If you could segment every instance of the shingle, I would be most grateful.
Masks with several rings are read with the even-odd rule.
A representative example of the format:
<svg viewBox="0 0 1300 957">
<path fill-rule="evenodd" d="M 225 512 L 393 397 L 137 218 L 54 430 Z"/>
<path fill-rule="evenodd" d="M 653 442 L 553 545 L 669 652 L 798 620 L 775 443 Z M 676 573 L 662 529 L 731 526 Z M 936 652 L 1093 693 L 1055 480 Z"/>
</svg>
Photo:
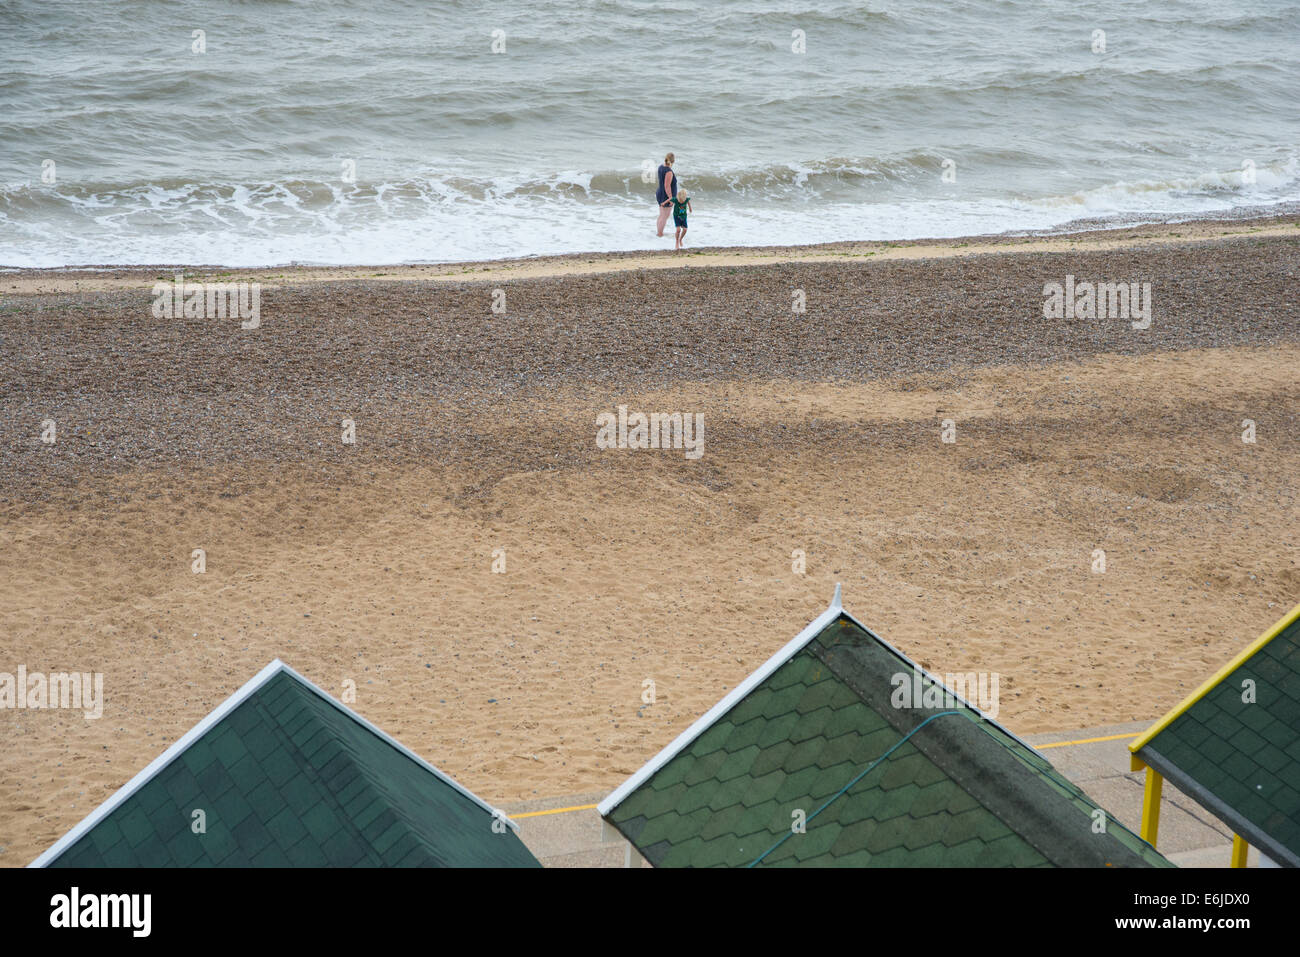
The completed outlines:
<svg viewBox="0 0 1300 957">
<path fill-rule="evenodd" d="M 261 779 L 252 789 L 241 792 L 252 808 L 252 813 L 264 820 L 268 819 L 278 813 L 286 806 L 282 796 L 278 790 L 268 779 Z"/>
<path fill-rule="evenodd" d="M 708 778 L 692 786 L 688 785 L 686 790 L 677 803 L 675 809 L 682 814 L 689 814 L 703 808 L 708 808 L 715 792 L 722 787 L 722 783 L 713 778 Z"/>
<path fill-rule="evenodd" d="M 884 790 L 911 785 L 923 770 L 924 765 L 928 763 L 926 758 L 915 750 L 911 742 L 907 742 L 891 754 L 874 772 L 880 775 L 879 786 Z"/>
<path fill-rule="evenodd" d="M 215 816 L 219 818 L 232 828 L 243 821 L 247 816 L 253 813 L 253 806 L 244 796 L 239 786 L 229 789 L 217 799 L 208 802 L 212 807 L 208 809 L 209 817 Z"/>
<path fill-rule="evenodd" d="M 725 718 L 737 726 L 756 717 L 762 717 L 766 703 L 774 693 L 771 688 L 770 681 L 752 690 L 739 702 L 733 708 Z"/>
<path fill-rule="evenodd" d="M 300 840 L 297 844 L 287 849 L 286 854 L 291 866 L 302 868 L 316 868 L 329 866 L 332 862 L 322 847 L 308 837 Z M 302 834 L 306 835 L 305 827 Z"/>
<path fill-rule="evenodd" d="M 914 824 L 906 815 L 892 818 L 880 823 L 870 832 L 865 845 L 868 851 L 874 854 L 879 854 L 896 847 L 904 846 L 908 834 L 912 831 Z"/>
<path fill-rule="evenodd" d="M 190 745 L 181 755 L 179 759 L 192 774 L 196 775 L 216 759 L 210 748 L 202 739 Z"/>
<path fill-rule="evenodd" d="M 209 864 L 216 865 L 238 852 L 238 846 L 230 828 L 219 821 L 209 823 L 206 833 L 196 836 L 198 840 L 198 846 L 205 856 Z"/>
<path fill-rule="evenodd" d="M 647 819 L 644 827 L 638 836 L 636 842 L 638 847 L 644 849 L 649 846 L 668 840 L 670 836 L 676 832 L 677 822 L 680 816 L 673 810 L 667 810 L 662 813 L 651 816 Z"/>
<path fill-rule="evenodd" d="M 182 867 L 195 867 L 205 860 L 205 854 L 201 842 L 201 835 L 194 834 L 189 828 L 185 828 L 166 842 L 166 851 L 171 863 L 175 866 Z"/>
<path fill-rule="evenodd" d="M 821 772 L 816 768 L 811 766 L 787 775 L 774 797 L 779 801 L 787 804 L 792 807 L 799 806 L 810 814 L 824 802 L 824 798 L 811 793 L 811 786 Z"/>
<path fill-rule="evenodd" d="M 729 754 L 724 762 L 720 765 L 715 773 L 715 778 L 724 783 L 737 777 L 752 774 L 753 764 L 761 752 L 756 745 Z"/>
<path fill-rule="evenodd" d="M 795 710 L 801 714 L 808 715 L 826 709 L 829 714 L 833 709 L 828 706 L 838 700 L 837 693 L 842 687 L 838 681 L 827 677 L 807 687 L 796 703 Z"/>
<path fill-rule="evenodd" d="M 672 759 L 652 777 L 652 786 L 658 791 L 681 783 L 694 764 L 695 758 L 694 753 L 684 753 Z"/>
<path fill-rule="evenodd" d="M 691 866 L 696 867 L 714 867 L 723 866 L 738 860 L 739 856 L 736 851 L 734 840 L 727 836 L 710 839 L 706 838 L 701 835 L 699 840 L 692 845 Z"/>
<path fill-rule="evenodd" d="M 787 740 L 781 740 L 763 748 L 755 759 L 749 773 L 753 777 L 761 777 L 775 770 L 783 768 L 786 759 L 795 749 L 793 744 Z"/>
<path fill-rule="evenodd" d="M 861 736 L 850 757 L 851 761 L 865 770 L 869 765 L 886 758 L 887 753 L 891 760 L 896 755 L 902 754 L 911 747 L 910 743 L 904 743 L 891 755 L 889 750 L 901 742 L 901 735 L 892 728 L 881 728 L 870 733 Z"/>
<path fill-rule="evenodd" d="M 990 841 L 973 862 L 973 866 L 983 867 L 1029 866 L 1038 859 L 1038 855 L 1017 835 L 1008 832 L 1003 835 Z"/>
<path fill-rule="evenodd" d="M 804 834 L 793 834 L 787 843 L 790 845 L 794 857 L 801 862 L 811 862 L 828 855 L 844 828 L 835 822 L 826 823 L 819 817 L 812 822 Z"/>
<path fill-rule="evenodd" d="M 702 752 L 683 778 L 684 783 L 691 786 L 715 779 L 717 770 L 724 764 L 728 756 L 727 752 L 719 749 L 711 752 Z"/>
<path fill-rule="evenodd" d="M 788 743 L 789 735 L 799 720 L 799 715 L 790 711 L 769 720 L 755 743 L 762 748 L 767 748 L 779 744 Z"/>
<path fill-rule="evenodd" d="M 774 695 L 778 694 L 796 686 L 804 686 L 814 666 L 819 664 L 814 656 L 802 653 L 795 656 L 771 675 L 762 685 Z M 771 709 L 765 704 L 763 713 L 771 715 Z M 790 708 L 783 708 L 775 713 L 783 713 Z M 795 701 L 802 695 L 795 695 Z"/>
<path fill-rule="evenodd" d="M 822 733 L 827 739 L 835 739 L 851 733 L 864 735 L 884 727 L 884 723 L 880 717 L 858 702 L 835 710 L 824 727 Z"/>
<path fill-rule="evenodd" d="M 757 746 L 758 739 L 767 724 L 767 720 L 760 715 L 732 726 L 724 746 L 725 750 L 733 754 L 739 751 L 750 749 Z"/>
<path fill-rule="evenodd" d="M 317 840 L 324 840 L 333 834 L 339 827 L 341 823 L 328 806 L 321 804 L 312 808 L 301 817 L 302 823 Z M 371 844 L 398 820 L 396 812 L 387 804 L 370 822 L 357 828 Z"/>
<path fill-rule="evenodd" d="M 274 843 L 268 843 L 255 853 L 250 855 L 250 863 L 257 867 L 291 867 L 291 862 L 284 850 Z"/>
<path fill-rule="evenodd" d="M 835 713 L 828 707 L 822 707 L 814 711 L 803 713 L 799 720 L 790 733 L 789 740 L 796 743 L 802 743 L 814 738 L 824 740 L 824 730 Z"/>
<path fill-rule="evenodd" d="M 909 805 L 908 814 L 915 818 L 943 814 L 946 818 L 948 805 L 958 785 L 947 777 L 923 786 L 918 786 L 918 792 Z"/>
<path fill-rule="evenodd" d="M 153 834 L 152 823 L 143 809 L 134 805 L 125 808 L 117 818 L 117 822 L 121 832 L 123 841 L 130 847 L 134 848 L 149 840 Z"/>
<path fill-rule="evenodd" d="M 723 748 L 731 729 L 727 723 L 721 723 L 712 726 L 696 739 L 693 749 L 697 754 L 707 754 Z"/>
<path fill-rule="evenodd" d="M 207 795 L 219 795 L 234 786 L 234 781 L 225 767 L 217 760 L 211 762 L 196 775 L 196 780 L 202 792 Z"/>
<path fill-rule="evenodd" d="M 173 803 L 167 790 L 155 779 L 149 782 L 136 793 L 136 802 L 147 815 L 152 815 L 165 806 Z"/>
<path fill-rule="evenodd" d="M 651 798 L 642 810 L 645 815 L 652 819 L 660 815 L 673 810 L 687 790 L 687 786 L 679 782 L 671 787 L 661 788 L 655 787 L 651 789 Z"/>
<path fill-rule="evenodd" d="M 1233 750 L 1221 764 L 1222 770 L 1233 779 L 1239 782 L 1251 774 L 1258 766 L 1244 754 Z"/>
<path fill-rule="evenodd" d="M 985 852 L 987 846 L 985 842 L 976 837 L 951 846 L 945 845 L 946 849 L 939 858 L 941 866 L 966 868 L 975 866 Z"/>
<path fill-rule="evenodd" d="M 1243 726 L 1239 731 L 1229 738 L 1229 743 L 1234 749 L 1247 756 L 1251 756 L 1266 745 L 1266 741 L 1258 734 Z"/>
<path fill-rule="evenodd" d="M 299 819 L 296 812 L 289 807 L 285 808 L 265 822 L 266 828 L 276 843 L 285 848 L 290 848 L 302 841 L 308 834 L 307 830 Z"/>
<path fill-rule="evenodd" d="M 782 770 L 774 770 L 765 775 L 754 779 L 741 803 L 748 807 L 753 807 L 773 798 L 780 789 L 786 776 Z"/>
<path fill-rule="evenodd" d="M 276 727 L 270 723 L 262 722 L 257 725 L 257 730 L 246 735 L 245 740 L 251 756 L 259 762 L 278 752 L 282 748 L 281 737 Z"/>
<path fill-rule="evenodd" d="M 191 812 L 179 810 L 169 798 L 166 804 L 157 808 L 150 814 L 150 818 L 153 823 L 156 836 L 163 842 L 167 842 L 179 832 L 190 829 L 193 818 Z"/>
<path fill-rule="evenodd" d="M 124 838 L 116 819 L 118 815 L 113 815 L 105 820 L 91 831 L 88 836 L 82 836 L 80 843 L 85 842 L 88 837 L 94 848 L 100 854 L 104 854 L 109 847 L 123 841 Z"/>
<path fill-rule="evenodd" d="M 382 856 L 387 851 L 398 843 L 402 836 L 408 832 L 403 823 L 395 820 L 391 825 L 371 841 L 371 847 Z"/>
<path fill-rule="evenodd" d="M 941 842 L 946 829 L 947 814 L 916 815 L 913 808 L 908 811 L 912 822 L 905 828 L 902 844 L 909 850 L 916 851 Z"/>
<path fill-rule="evenodd" d="M 228 770 L 249 754 L 248 750 L 241 737 L 233 728 L 228 728 L 214 735 L 211 742 L 214 755 Z"/>
<path fill-rule="evenodd" d="M 879 793 L 874 791 L 860 792 L 849 791 L 835 800 L 823 815 L 831 817 L 845 826 L 870 819 L 878 806 Z"/>
<path fill-rule="evenodd" d="M 700 832 L 700 836 L 703 840 L 708 841 L 723 835 L 730 835 L 736 838 L 735 829 L 746 814 L 746 810 L 743 806 L 736 804 L 714 813 L 709 818 Z"/>
<path fill-rule="evenodd" d="M 112 844 L 103 855 L 103 866 L 111 868 L 125 868 L 138 866 L 137 858 L 125 840 Z"/>
<path fill-rule="evenodd" d="M 1273 746 L 1269 746 L 1260 750 L 1252 757 L 1259 767 L 1268 772 L 1275 775 L 1287 768 L 1291 763 L 1281 749 Z"/>
<path fill-rule="evenodd" d="M 786 688 L 775 692 L 765 706 L 762 714 L 770 720 L 792 717 L 796 720 L 791 722 L 790 727 L 794 726 L 799 715 L 795 709 L 807 689 L 801 684 L 793 684 Z"/>
<path fill-rule="evenodd" d="M 788 773 L 793 773 L 815 765 L 819 756 L 825 745 L 825 741 L 819 737 L 802 741 L 789 751 L 781 767 Z"/>
<path fill-rule="evenodd" d="M 688 814 L 678 814 L 673 816 L 671 820 L 672 826 L 668 834 L 668 839 L 676 843 L 686 840 L 697 834 L 711 816 L 711 812 L 705 807 Z"/>
<path fill-rule="evenodd" d="M 135 858 L 134 867 L 149 868 L 159 868 L 167 866 L 173 862 L 166 844 L 158 840 L 150 840 L 142 843 L 132 849 Z"/>
<path fill-rule="evenodd" d="M 959 813 L 944 812 L 946 817 L 944 830 L 940 841 L 948 847 L 956 847 L 972 840 L 978 840 L 980 832 L 980 822 L 988 813 L 983 807 L 974 807 Z"/>
<path fill-rule="evenodd" d="M 321 800 L 322 792 L 315 782 L 310 779 L 300 771 L 279 787 L 279 792 L 284 802 L 288 807 L 302 810 Z"/>
</svg>

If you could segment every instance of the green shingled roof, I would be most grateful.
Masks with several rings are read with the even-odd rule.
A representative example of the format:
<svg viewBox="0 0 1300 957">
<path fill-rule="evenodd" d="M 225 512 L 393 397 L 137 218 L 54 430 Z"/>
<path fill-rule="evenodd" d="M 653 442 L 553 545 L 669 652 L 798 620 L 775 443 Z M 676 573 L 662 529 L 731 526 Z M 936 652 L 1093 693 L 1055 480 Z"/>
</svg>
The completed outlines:
<svg viewBox="0 0 1300 957">
<path fill-rule="evenodd" d="M 896 674 L 935 694 L 943 687 L 841 610 L 837 603 L 747 682 L 600 805 L 601 814 L 655 866 L 1171 866 L 1159 853 L 1108 815 L 1032 749 L 952 695 L 927 707 L 895 707 Z M 807 821 L 801 834 L 792 825 L 801 816 Z M 1094 830 L 1094 821 L 1104 821 L 1104 832 Z"/>
<path fill-rule="evenodd" d="M 33 864 L 58 867 L 269 866 L 540 866 L 502 815 L 496 823 L 490 807 L 284 665 L 275 661 Z M 192 830 L 196 809 L 203 811 L 206 833 Z"/>
<path fill-rule="evenodd" d="M 1299 605 L 1131 746 L 1137 758 L 1156 770 L 1230 826 L 1238 834 L 1280 864 L 1300 867 L 1300 609 Z"/>
</svg>

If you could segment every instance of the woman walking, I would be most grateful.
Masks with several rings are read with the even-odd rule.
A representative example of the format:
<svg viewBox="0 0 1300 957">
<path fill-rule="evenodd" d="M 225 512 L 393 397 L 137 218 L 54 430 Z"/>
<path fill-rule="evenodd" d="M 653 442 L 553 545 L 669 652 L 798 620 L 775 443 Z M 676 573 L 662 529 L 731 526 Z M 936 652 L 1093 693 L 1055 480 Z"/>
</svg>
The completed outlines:
<svg viewBox="0 0 1300 957">
<path fill-rule="evenodd" d="M 677 187 L 676 178 L 672 168 L 675 158 L 673 153 L 669 152 L 665 156 L 663 164 L 659 166 L 657 171 L 658 183 L 656 198 L 658 209 L 657 235 L 662 237 L 672 206 L 672 198 L 677 194 Z"/>
</svg>

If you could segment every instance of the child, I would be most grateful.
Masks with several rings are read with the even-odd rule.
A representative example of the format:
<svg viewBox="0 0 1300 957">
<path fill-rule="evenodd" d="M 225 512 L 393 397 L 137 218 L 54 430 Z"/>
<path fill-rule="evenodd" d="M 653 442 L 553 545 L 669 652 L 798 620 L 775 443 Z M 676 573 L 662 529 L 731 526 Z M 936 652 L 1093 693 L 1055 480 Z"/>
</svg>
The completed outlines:
<svg viewBox="0 0 1300 957">
<path fill-rule="evenodd" d="M 687 211 L 693 212 L 689 199 L 684 189 L 680 189 L 672 201 L 674 224 L 676 228 L 676 250 L 683 249 L 684 240 L 687 230 Z"/>
</svg>

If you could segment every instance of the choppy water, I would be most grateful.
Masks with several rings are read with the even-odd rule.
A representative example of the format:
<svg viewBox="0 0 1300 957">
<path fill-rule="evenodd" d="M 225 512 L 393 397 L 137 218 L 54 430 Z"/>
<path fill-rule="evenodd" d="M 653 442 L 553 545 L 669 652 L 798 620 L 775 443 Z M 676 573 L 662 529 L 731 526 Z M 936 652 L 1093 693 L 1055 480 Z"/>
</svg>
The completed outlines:
<svg viewBox="0 0 1300 957">
<path fill-rule="evenodd" d="M 642 181 L 643 166 L 674 150 L 682 182 L 693 195 L 692 243 L 710 245 L 923 237 L 1050 228 L 1083 218 L 1153 219 L 1300 202 L 1300 3 L 1287 0 L 926 0 L 838 3 L 833 0 L 509 0 L 502 2 L 387 0 L 63 0 L 0 0 L 0 264 L 15 266 L 129 263 L 383 263 L 668 246 L 653 235 L 653 184 Z M 193 30 L 203 30 L 207 52 L 193 53 Z M 806 53 L 793 52 L 795 30 L 806 36 Z"/>
</svg>

